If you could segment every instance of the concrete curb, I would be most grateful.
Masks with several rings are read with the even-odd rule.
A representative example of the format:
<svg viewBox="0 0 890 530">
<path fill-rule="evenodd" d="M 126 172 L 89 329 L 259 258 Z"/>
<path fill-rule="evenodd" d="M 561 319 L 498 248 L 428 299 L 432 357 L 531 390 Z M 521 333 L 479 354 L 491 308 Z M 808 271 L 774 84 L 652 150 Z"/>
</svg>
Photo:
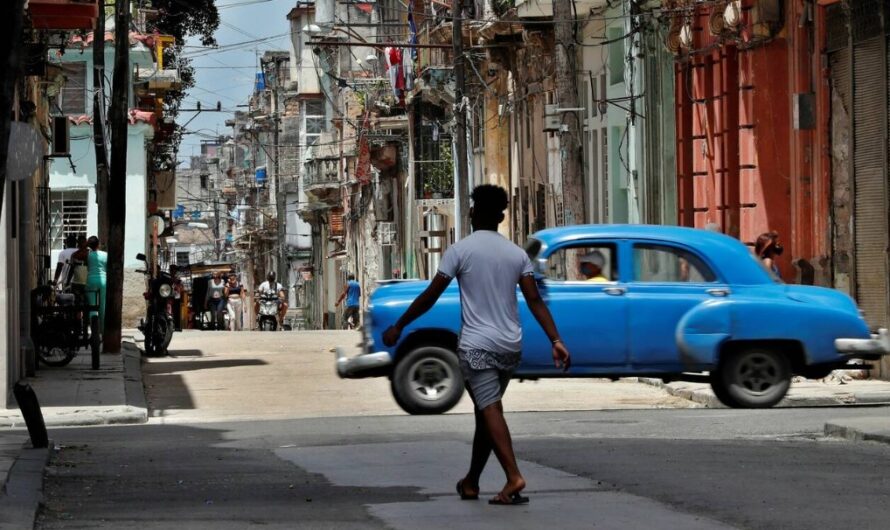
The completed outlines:
<svg viewBox="0 0 890 530">
<path fill-rule="evenodd" d="M 141 351 L 135 343 L 127 342 L 122 342 L 122 351 L 124 367 L 124 379 L 126 402 L 128 406 L 141 414 L 144 418 L 139 422 L 144 422 L 148 420 L 148 413 L 143 380 L 142 375 L 142 356 Z"/>
<path fill-rule="evenodd" d="M 826 423 L 824 427 L 824 432 L 825 436 L 840 438 L 852 441 L 872 441 L 886 444 L 890 444 L 890 432 L 872 432 L 850 426 L 833 423 Z"/>
<path fill-rule="evenodd" d="M 672 396 L 683 398 L 693 402 L 701 404 L 708 408 L 727 408 L 714 395 L 709 392 L 704 392 L 687 389 L 678 389 L 670 386 L 659 379 L 641 377 L 636 380 L 641 383 L 662 389 Z"/>
<path fill-rule="evenodd" d="M 37 513 L 43 501 L 44 472 L 53 451 L 54 443 L 50 440 L 48 448 L 35 449 L 31 448 L 23 448 L 10 469 L 7 478 L 0 501 L 0 529 L 14 529 L 33 528 Z"/>
<path fill-rule="evenodd" d="M 833 395 L 811 396 L 788 395 L 777 404 L 777 408 L 804 407 L 822 407 L 852 405 L 874 405 L 890 403 L 890 396 L 885 392 L 865 392 L 838 392 Z M 697 389 L 675 388 L 659 379 L 637 377 L 638 382 L 662 389 L 674 396 L 683 398 L 703 405 L 708 408 L 727 408 L 716 397 L 710 389 Z"/>
</svg>

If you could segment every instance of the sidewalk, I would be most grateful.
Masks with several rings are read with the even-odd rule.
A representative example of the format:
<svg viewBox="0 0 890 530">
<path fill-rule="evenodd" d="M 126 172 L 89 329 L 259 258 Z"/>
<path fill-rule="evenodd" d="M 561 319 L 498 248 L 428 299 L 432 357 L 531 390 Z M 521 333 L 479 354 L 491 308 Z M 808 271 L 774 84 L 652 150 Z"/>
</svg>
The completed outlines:
<svg viewBox="0 0 890 530">
<path fill-rule="evenodd" d="M 47 427 L 134 423 L 147 422 L 147 411 L 141 372 L 141 353 L 131 338 L 123 343 L 122 354 L 102 354 L 99 370 L 92 370 L 90 352 L 85 350 L 67 366 L 57 368 L 41 366 L 34 377 L 27 380 L 37 395 Z M 36 510 L 42 498 L 44 468 L 51 454 L 52 440 L 49 449 L 32 449 L 21 413 L 13 402 L 10 409 L 0 409 L 0 530 L 32 527 Z"/>
<path fill-rule="evenodd" d="M 787 395 L 776 407 L 810 407 L 821 406 L 890 404 L 890 381 L 868 380 L 858 380 L 844 381 L 834 378 L 824 382 L 820 380 L 805 380 L 793 382 Z M 688 382 L 673 382 L 665 384 L 661 379 L 639 378 L 640 382 L 661 388 L 673 395 L 699 403 L 709 408 L 726 408 L 717 400 L 708 383 Z"/>
<path fill-rule="evenodd" d="M 37 395 L 47 427 L 132 423 L 141 423 L 147 421 L 147 411 L 141 375 L 141 361 L 140 352 L 133 342 L 124 342 L 121 355 L 105 354 L 101 355 L 100 370 L 91 370 L 91 359 L 88 351 L 83 352 L 67 366 L 56 368 L 41 366 L 36 375 L 27 380 Z M 0 427 L 26 427 L 18 408 L 0 409 Z"/>
</svg>

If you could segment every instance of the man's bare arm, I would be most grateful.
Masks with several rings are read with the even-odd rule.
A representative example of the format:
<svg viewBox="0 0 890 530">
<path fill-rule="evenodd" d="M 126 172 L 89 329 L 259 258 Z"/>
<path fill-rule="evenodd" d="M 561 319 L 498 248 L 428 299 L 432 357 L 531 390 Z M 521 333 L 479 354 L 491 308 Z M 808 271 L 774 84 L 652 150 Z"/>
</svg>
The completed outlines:
<svg viewBox="0 0 890 530">
<path fill-rule="evenodd" d="M 441 274 L 437 274 L 433 279 L 429 286 L 416 298 L 405 312 L 394 325 L 387 329 L 383 336 L 384 344 L 388 346 L 394 345 L 398 340 L 402 331 L 405 327 L 428 311 L 435 303 L 450 283 L 451 279 Z"/>
<path fill-rule="evenodd" d="M 536 281 L 532 275 L 527 275 L 520 278 L 519 285 L 529 309 L 548 337 L 552 344 L 552 353 L 555 365 L 567 372 L 571 364 L 571 358 L 570 354 L 561 340 L 551 314 L 540 294 Z"/>
</svg>

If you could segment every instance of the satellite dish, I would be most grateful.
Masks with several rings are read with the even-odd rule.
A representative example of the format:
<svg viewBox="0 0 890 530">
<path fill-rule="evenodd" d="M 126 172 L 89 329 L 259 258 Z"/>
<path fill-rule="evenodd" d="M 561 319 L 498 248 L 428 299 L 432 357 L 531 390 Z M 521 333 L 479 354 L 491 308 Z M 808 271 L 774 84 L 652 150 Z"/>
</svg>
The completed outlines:
<svg viewBox="0 0 890 530">
<path fill-rule="evenodd" d="M 165 229 L 165 222 L 163 217 L 159 215 L 150 215 L 147 219 L 147 230 L 150 235 L 159 235 L 163 233 Z"/>
</svg>

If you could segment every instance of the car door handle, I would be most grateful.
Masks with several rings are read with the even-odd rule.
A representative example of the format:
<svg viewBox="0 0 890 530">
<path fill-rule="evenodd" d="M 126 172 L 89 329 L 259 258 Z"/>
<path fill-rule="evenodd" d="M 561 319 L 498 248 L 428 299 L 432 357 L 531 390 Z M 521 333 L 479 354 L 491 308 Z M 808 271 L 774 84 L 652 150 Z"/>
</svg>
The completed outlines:
<svg viewBox="0 0 890 530">
<path fill-rule="evenodd" d="M 712 296 L 717 297 L 725 297 L 730 294 L 730 290 L 726 288 L 712 288 L 706 290 L 706 293 Z"/>
<path fill-rule="evenodd" d="M 603 291 L 607 294 L 613 296 L 620 296 L 626 293 L 626 289 L 622 287 L 606 287 Z"/>
</svg>

